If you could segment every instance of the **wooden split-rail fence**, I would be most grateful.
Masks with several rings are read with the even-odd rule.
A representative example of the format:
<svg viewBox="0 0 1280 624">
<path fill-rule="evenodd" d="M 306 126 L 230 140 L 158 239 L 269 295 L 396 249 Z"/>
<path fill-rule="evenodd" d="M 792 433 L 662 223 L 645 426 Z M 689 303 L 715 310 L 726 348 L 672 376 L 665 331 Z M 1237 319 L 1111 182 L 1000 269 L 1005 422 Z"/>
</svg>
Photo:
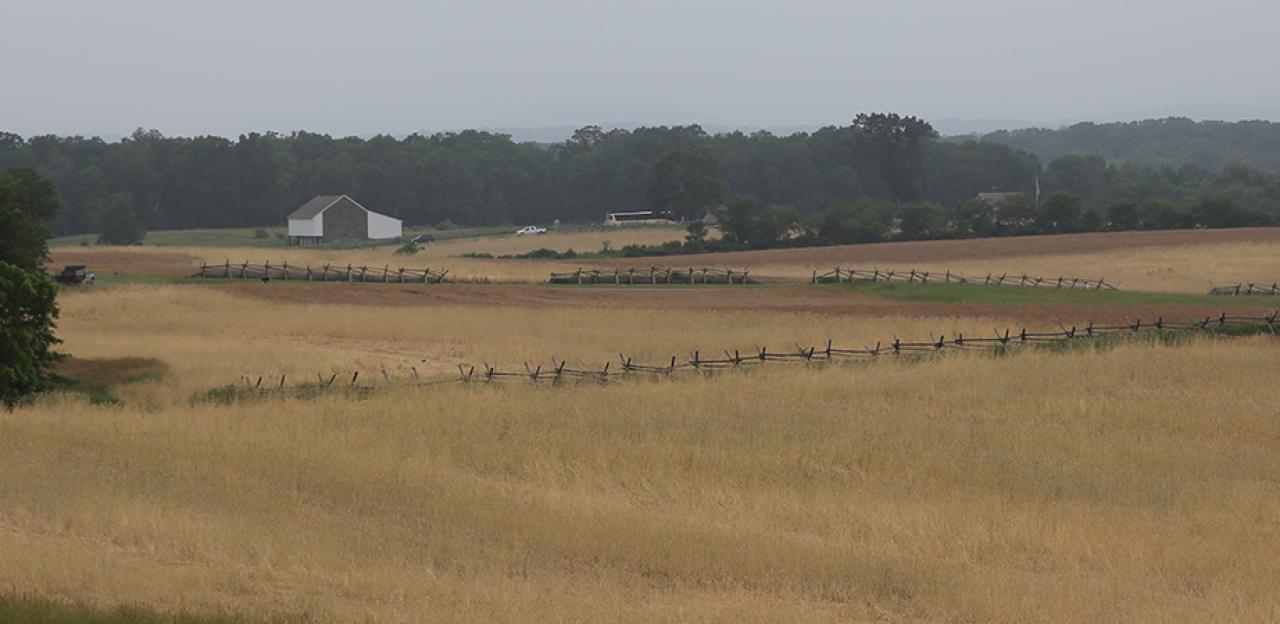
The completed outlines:
<svg viewBox="0 0 1280 624">
<path fill-rule="evenodd" d="M 647 270 L 634 268 L 606 270 L 596 269 L 585 270 L 580 268 L 574 272 L 558 273 L 552 272 L 548 283 L 586 285 L 597 284 L 632 285 L 681 284 L 754 284 L 759 282 L 750 277 L 749 271 L 710 267 L 696 268 L 668 268 L 655 266 Z"/>
<path fill-rule="evenodd" d="M 1157 332 L 1185 332 L 1226 333 L 1232 327 L 1276 333 L 1279 311 L 1259 316 L 1239 316 L 1226 314 L 1179 322 L 1167 321 L 1162 318 L 1145 322 L 1140 319 L 1117 324 L 1073 326 L 1058 325 L 1056 330 L 996 330 L 986 335 L 930 335 L 929 340 L 905 341 L 895 336 L 891 342 L 876 342 L 874 346 L 838 347 L 829 339 L 823 344 L 779 349 L 757 346 L 748 351 L 726 349 L 716 354 L 694 350 L 685 358 L 673 355 L 668 362 L 641 363 L 620 352 L 616 363 L 608 361 L 599 367 L 572 367 L 564 360 L 552 356 L 549 367 L 524 362 L 522 367 L 500 368 L 485 362 L 480 367 L 459 363 L 457 375 L 425 378 L 412 366 L 407 375 L 396 376 L 384 369 L 372 378 L 356 370 L 349 377 L 335 373 L 317 373 L 315 384 L 309 381 L 291 387 L 327 389 L 335 386 L 368 389 L 386 385 L 411 385 L 422 386 L 519 381 L 556 384 L 573 380 L 602 382 L 629 377 L 662 377 L 691 372 L 710 372 L 757 367 L 770 363 L 817 365 L 853 361 L 874 361 L 884 358 L 918 357 L 958 352 L 997 352 L 1029 345 L 1062 344 L 1105 337 L 1132 336 Z M 288 387 L 285 375 L 241 375 L 244 388 L 252 392 L 282 390 Z"/>
<path fill-rule="evenodd" d="M 1118 285 L 1106 282 L 1104 278 L 1092 279 L 1073 277 L 1047 277 L 1026 275 L 994 274 L 989 273 L 983 278 L 971 278 L 950 271 L 934 272 L 913 270 L 903 271 L 874 269 L 860 269 L 852 267 L 835 267 L 832 271 L 820 274 L 815 269 L 810 282 L 814 284 L 839 283 L 851 283 L 856 281 L 877 282 L 899 282 L 929 284 L 965 284 L 1073 289 L 1093 289 L 1118 290 Z"/>
<path fill-rule="evenodd" d="M 1274 283 L 1269 286 L 1250 283 L 1239 283 L 1234 285 L 1224 286 L 1212 287 L 1209 293 L 1210 295 L 1225 296 L 1276 296 L 1280 295 L 1280 283 Z"/>
<path fill-rule="evenodd" d="M 228 261 L 220 265 L 203 264 L 191 277 L 232 279 L 287 280 L 333 282 L 414 283 L 449 283 L 448 270 L 416 269 L 401 267 L 392 270 L 388 264 L 381 268 L 355 265 L 335 266 L 327 263 L 319 267 L 290 265 L 287 261 L 277 265 L 267 262 L 263 264 L 254 264 L 247 262 L 233 264 Z"/>
</svg>

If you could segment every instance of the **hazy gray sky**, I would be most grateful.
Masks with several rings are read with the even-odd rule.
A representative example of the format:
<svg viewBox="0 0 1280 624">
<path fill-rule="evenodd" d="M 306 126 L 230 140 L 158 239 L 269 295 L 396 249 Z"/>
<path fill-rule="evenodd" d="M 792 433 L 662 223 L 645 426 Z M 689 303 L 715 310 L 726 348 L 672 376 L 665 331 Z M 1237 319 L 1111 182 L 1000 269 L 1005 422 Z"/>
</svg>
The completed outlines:
<svg viewBox="0 0 1280 624">
<path fill-rule="evenodd" d="M 405 133 L 421 129 L 571 125 L 625 122 L 777 126 L 847 122 L 857 111 L 892 110 L 931 118 L 1006 119 L 1042 122 L 1152 115 L 1280 118 L 1280 81 L 1276 73 L 1280 0 L 1063 0 L 1053 3 L 1030 0 L 670 1 L 631 2 L 548 0 L 542 2 L 365 0 L 359 2 L 242 0 L 1 0 L 0 53 L 5 69 L 0 85 L 0 129 L 22 133 L 124 134 L 140 126 L 178 135 L 304 129 L 339 134 Z"/>
</svg>

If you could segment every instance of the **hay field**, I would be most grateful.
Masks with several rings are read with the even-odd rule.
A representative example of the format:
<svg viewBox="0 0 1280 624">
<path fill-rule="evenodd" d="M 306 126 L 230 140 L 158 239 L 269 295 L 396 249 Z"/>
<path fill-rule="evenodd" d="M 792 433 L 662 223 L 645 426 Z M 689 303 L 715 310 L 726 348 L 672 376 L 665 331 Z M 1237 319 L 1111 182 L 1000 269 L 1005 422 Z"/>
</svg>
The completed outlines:
<svg viewBox="0 0 1280 624">
<path fill-rule="evenodd" d="M 1269 285 L 1280 280 L 1280 236 L 1276 243 L 1212 243 L 1197 245 L 1156 246 L 1054 255 L 1041 254 L 983 259 L 934 260 L 915 263 L 869 260 L 856 266 L 900 270 L 914 269 L 939 273 L 949 270 L 967 277 L 981 279 L 988 274 L 1028 275 L 1055 278 L 1059 276 L 1095 279 L 1103 278 L 1123 289 L 1156 292 L 1207 293 L 1212 286 L 1249 282 Z M 827 272 L 837 265 L 817 266 L 811 262 L 792 264 L 761 264 L 755 271 L 775 279 L 801 280 L 810 278 L 813 271 Z M 846 267 L 853 263 L 836 263 Z"/>
<path fill-rule="evenodd" d="M 954 357 L 924 363 L 805 371 L 791 368 L 674 382 L 545 388 L 398 390 L 357 402 L 338 397 L 220 407 L 203 404 L 105 408 L 54 399 L 0 418 L 0 588 L 106 606 L 137 601 L 154 608 L 311 615 L 320 621 L 719 621 L 1242 622 L 1280 618 L 1280 507 L 1275 343 L 1257 338 L 1170 348 L 1132 346 L 1103 353 L 1025 354 L 1010 358 Z"/>
<path fill-rule="evenodd" d="M 393 247 L 345 250 L 292 248 L 260 249 L 237 247 L 63 247 L 52 250 L 53 265 L 83 263 L 98 268 L 101 276 L 116 271 L 129 275 L 177 277 L 188 274 L 202 262 L 246 261 L 320 265 L 397 266 L 446 268 L 461 281 L 543 283 L 551 271 L 571 271 L 579 267 L 722 266 L 750 269 L 754 275 L 769 282 L 802 282 L 837 265 L 907 270 L 952 271 L 980 278 L 989 272 L 1048 276 L 1103 277 L 1125 289 L 1158 292 L 1205 293 L 1212 284 L 1251 282 L 1270 284 L 1280 279 L 1280 228 L 1107 233 L 950 241 L 931 241 L 774 250 L 631 259 L 588 259 L 551 261 L 480 259 L 459 257 L 465 253 L 516 254 L 544 247 L 557 250 L 598 251 L 606 239 L 615 249 L 631 243 L 656 244 L 684 236 L 679 228 L 627 228 L 596 232 L 580 232 L 528 237 L 506 236 L 456 239 L 427 245 L 414 256 L 395 256 Z"/>
<path fill-rule="evenodd" d="M 1101 277 L 1134 291 L 1206 293 L 1212 284 L 1251 282 L 1270 284 L 1280 280 L 1280 228 L 1247 228 L 1239 229 L 1098 233 L 961 240 L 905 242 L 787 249 L 613 261 L 601 264 L 609 266 L 647 266 L 652 263 L 674 266 L 729 266 L 750 268 L 755 275 L 774 281 L 808 280 L 814 271 L 825 272 L 836 266 L 943 272 L 949 270 L 980 279 L 988 273 L 1017 275 L 1068 276 L 1096 279 Z"/>
<path fill-rule="evenodd" d="M 795 343 L 815 344 L 832 337 L 864 341 L 891 340 L 894 335 L 927 337 L 930 331 L 989 332 L 991 327 L 1014 322 L 1007 318 L 949 316 L 946 311 L 911 319 L 878 314 L 853 318 L 812 312 L 756 312 L 729 309 L 668 311 L 647 304 L 608 306 L 500 306 L 486 304 L 483 294 L 459 304 L 437 305 L 411 300 L 432 298 L 431 288 L 372 285 L 299 285 L 314 293 L 341 287 L 352 298 L 349 302 L 274 300 L 271 293 L 291 296 L 294 285 L 253 285 L 254 296 L 240 290 L 193 285 L 135 285 L 64 294 L 59 334 L 65 342 L 63 351 L 80 358 L 136 357 L 161 359 L 175 372 L 172 378 L 128 386 L 121 390 L 127 402 L 152 406 L 186 403 L 195 392 L 240 381 L 243 374 L 312 383 L 318 374 L 361 372 L 380 376 L 381 369 L 401 379 L 411 375 L 410 366 L 427 375 L 454 374 L 458 363 L 548 366 L 553 356 L 596 368 L 616 359 L 620 350 L 642 361 L 661 362 L 696 349 L 717 355 L 725 348 L 751 349 L 757 344 L 790 350 Z M 360 294 L 377 290 L 409 299 L 407 306 L 359 302 Z"/>
<path fill-rule="evenodd" d="M 53 394 L 0 416 L 0 596 L 34 596 L 106 608 L 133 603 L 159 612 L 232 613 L 257 621 L 297 615 L 318 622 L 515 622 L 538 621 L 705 622 L 1250 622 L 1280 620 L 1280 437 L 1277 338 L 1197 339 L 1178 347 L 1131 342 L 1110 350 L 1030 351 L 1003 358 L 973 354 L 826 368 L 768 364 L 763 370 L 610 384 L 413 387 L 380 379 L 452 373 L 457 362 L 548 365 L 553 355 L 584 367 L 601 366 L 622 351 L 642 362 L 765 344 L 774 350 L 831 339 L 848 346 L 947 332 L 990 335 L 991 328 L 1091 315 L 1203 314 L 1202 298 L 1117 300 L 1113 303 L 959 303 L 894 300 L 843 287 L 780 286 L 671 289 L 558 288 L 516 284 L 386 285 L 221 283 L 169 284 L 141 280 L 62 292 L 61 349 L 86 369 L 98 358 L 129 358 L 149 374 L 102 389 L 120 404 L 94 404 L 79 393 Z M 336 391 L 308 399 L 280 396 L 225 405 L 198 398 L 247 374 L 298 383 L 355 370 L 378 389 L 365 397 Z M 1082 264 L 1107 258 L 1179 271 L 1209 248 L 1150 245 L 1061 255 Z M 86 250 L 161 272 L 193 249 Z M 1218 242 L 1222 270 L 1270 256 L 1265 241 Z M 544 267 L 520 262 L 478 261 L 477 267 L 513 267 L 508 280 Z M 989 257 L 976 242 L 969 263 L 1035 256 Z M 1148 282 L 1176 286 L 1180 273 Z"/>
</svg>

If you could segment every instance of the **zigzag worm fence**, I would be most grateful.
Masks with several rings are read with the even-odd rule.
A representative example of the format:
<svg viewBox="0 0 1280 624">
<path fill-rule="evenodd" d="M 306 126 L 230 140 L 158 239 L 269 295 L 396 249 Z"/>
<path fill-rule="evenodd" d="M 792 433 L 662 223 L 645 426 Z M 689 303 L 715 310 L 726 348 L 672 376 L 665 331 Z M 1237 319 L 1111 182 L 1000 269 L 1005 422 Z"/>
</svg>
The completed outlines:
<svg viewBox="0 0 1280 624">
<path fill-rule="evenodd" d="M 623 285 L 690 284 L 754 284 L 758 282 L 749 276 L 749 271 L 726 268 L 722 269 L 711 267 L 679 269 L 654 266 L 647 270 L 631 268 L 626 270 L 616 269 L 607 272 L 597 269 L 584 270 L 580 268 L 574 272 L 560 273 L 552 272 L 548 284 L 571 284 L 580 285 L 603 284 Z"/>
<path fill-rule="evenodd" d="M 1252 283 L 1245 284 L 1239 283 L 1232 286 L 1223 286 L 1211 288 L 1209 295 L 1226 296 L 1275 296 L 1280 295 L 1280 283 L 1274 283 L 1269 287 Z"/>
<path fill-rule="evenodd" d="M 233 264 L 228 261 L 221 265 L 209 265 L 204 263 L 191 277 L 232 279 L 256 279 L 267 281 L 274 279 L 282 280 L 393 283 L 441 283 L 450 282 L 447 270 L 415 269 L 400 267 L 393 271 L 387 264 L 381 269 L 374 267 L 348 265 L 344 267 L 327 264 L 314 269 L 309 264 L 302 267 L 296 265 L 290 266 L 287 261 L 273 266 L 269 261 L 263 264 L 253 264 L 248 262 Z"/>
<path fill-rule="evenodd" d="M 896 337 L 890 342 L 879 342 L 859 348 L 836 347 L 830 339 L 823 344 L 775 350 L 760 345 L 745 353 L 737 349 L 714 355 L 694 350 L 686 360 L 673 355 L 668 362 L 640 363 L 620 352 L 617 367 L 611 360 L 600 367 L 570 367 L 567 361 L 552 357 L 548 367 L 524 362 L 522 368 L 511 367 L 503 368 L 485 362 L 479 367 L 459 363 L 457 375 L 424 379 L 413 366 L 408 377 L 394 377 L 384 369 L 371 385 L 361 385 L 361 371 L 354 371 L 348 379 L 336 373 L 316 373 L 316 381 L 293 386 L 317 389 L 352 387 L 368 390 L 378 386 L 402 384 L 425 386 L 452 383 L 494 383 L 508 381 L 557 384 L 573 380 L 606 382 L 614 379 L 647 376 L 665 377 L 694 372 L 704 373 L 780 363 L 809 365 L 851 361 L 873 361 L 883 358 L 924 356 L 963 351 L 999 352 L 1027 345 L 1064 344 L 1085 340 L 1167 332 L 1210 333 L 1229 333 L 1233 330 L 1268 331 L 1275 336 L 1278 311 L 1260 316 L 1230 316 L 1226 314 L 1194 320 L 1173 322 L 1158 318 L 1153 322 L 1136 321 L 1105 325 L 1093 324 L 1068 327 L 1059 324 L 1057 330 L 1037 331 L 1007 329 L 980 336 L 955 334 L 951 337 L 930 335 L 929 341 L 904 341 Z M 286 375 L 242 376 L 244 388 L 256 393 L 289 389 Z"/>
<path fill-rule="evenodd" d="M 1069 289 L 1118 290 L 1118 285 L 1105 282 L 1104 278 L 1092 279 L 1073 277 L 1061 277 L 1053 278 L 1026 275 L 988 274 L 983 278 L 970 278 L 948 270 L 942 273 L 915 270 L 905 271 L 835 267 L 832 271 L 820 274 L 814 271 L 811 280 L 812 284 L 829 283 L 851 283 L 857 281 L 950 284 L 968 284 Z"/>
</svg>

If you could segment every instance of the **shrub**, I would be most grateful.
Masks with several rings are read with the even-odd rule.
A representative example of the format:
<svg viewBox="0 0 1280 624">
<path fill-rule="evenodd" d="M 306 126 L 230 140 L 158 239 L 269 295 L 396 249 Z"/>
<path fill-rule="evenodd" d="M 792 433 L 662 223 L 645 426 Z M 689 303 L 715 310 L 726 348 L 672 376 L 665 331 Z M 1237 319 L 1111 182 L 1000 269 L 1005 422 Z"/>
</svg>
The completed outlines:
<svg viewBox="0 0 1280 624">
<path fill-rule="evenodd" d="M 397 255 L 412 255 L 417 253 L 420 251 L 420 247 L 415 243 L 411 241 L 403 243 L 394 253 Z"/>
<path fill-rule="evenodd" d="M 254 239 L 265 239 L 269 238 L 269 233 L 265 229 L 261 228 L 257 228 L 254 232 Z"/>
<path fill-rule="evenodd" d="M 435 225 L 435 229 L 443 231 L 456 229 L 457 225 L 449 219 L 446 218 Z"/>
</svg>

